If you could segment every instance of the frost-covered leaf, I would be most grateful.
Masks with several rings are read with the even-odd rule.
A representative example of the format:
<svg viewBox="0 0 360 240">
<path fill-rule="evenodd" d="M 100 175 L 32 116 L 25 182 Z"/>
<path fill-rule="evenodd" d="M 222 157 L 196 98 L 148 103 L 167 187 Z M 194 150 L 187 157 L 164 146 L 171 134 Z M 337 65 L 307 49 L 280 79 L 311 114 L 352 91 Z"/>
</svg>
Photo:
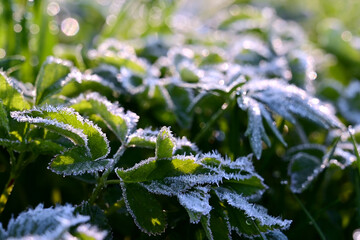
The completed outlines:
<svg viewBox="0 0 360 240">
<path fill-rule="evenodd" d="M 124 109 L 118 106 L 118 104 L 112 103 L 105 98 L 96 93 L 92 93 L 82 96 L 72 101 L 74 103 L 70 106 L 78 112 L 89 116 L 96 115 L 100 117 L 114 134 L 124 143 L 127 137 L 131 133 L 137 122 L 139 117 L 135 114 L 129 111 L 125 113 Z"/>
<path fill-rule="evenodd" d="M 245 103 L 252 107 L 248 107 L 248 126 L 245 135 L 249 137 L 251 147 L 257 158 L 258 160 L 261 156 L 262 150 L 262 139 L 267 145 L 271 144 L 269 139 L 265 131 L 262 120 L 261 112 L 259 104 L 255 101 L 251 99 L 246 99 L 249 100 Z"/>
<path fill-rule="evenodd" d="M 353 145 L 349 142 L 336 142 L 328 149 L 324 145 L 312 144 L 304 144 L 293 147 L 288 150 L 286 154 L 286 157 L 290 162 L 288 169 L 288 174 L 290 178 L 290 189 L 295 193 L 300 193 L 304 191 L 314 179 L 330 165 L 334 165 L 343 169 L 349 166 L 356 161 L 356 157 L 353 153 Z"/>
<path fill-rule="evenodd" d="M 104 63 L 116 66 L 117 67 L 125 67 L 132 70 L 136 72 L 143 73 L 146 71 L 146 66 L 145 62 L 137 57 L 135 51 L 132 47 L 121 42 L 115 39 L 108 39 L 101 44 L 97 49 L 93 49 L 88 52 L 88 57 L 95 65 L 100 63 Z"/>
<path fill-rule="evenodd" d="M 172 157 L 173 154 L 176 146 L 175 145 L 176 140 L 174 138 L 169 128 L 165 127 L 163 127 L 159 132 L 156 142 L 156 157 L 159 159 Z"/>
<path fill-rule="evenodd" d="M 288 170 L 288 174 L 291 178 L 291 182 L 290 189 L 295 193 L 299 193 L 303 191 L 321 171 L 322 160 L 316 157 L 306 153 L 298 153 L 292 157 L 289 166 Z"/>
<path fill-rule="evenodd" d="M 19 68 L 19 64 L 20 65 L 25 62 L 25 57 L 18 55 L 14 55 L 12 56 L 11 56 L 0 59 L 0 71 L 5 71 L 8 73 L 10 73 Z"/>
<path fill-rule="evenodd" d="M 7 77 L 3 72 L 0 72 L 0 98 L 2 101 L 3 105 L 8 111 L 11 110 L 21 110 L 28 109 L 30 108 L 30 104 L 25 100 L 19 89 L 17 89 L 12 79 Z"/>
<path fill-rule="evenodd" d="M 36 92 L 35 103 L 37 105 L 43 102 L 52 95 L 58 92 L 62 88 L 61 83 L 70 72 L 72 67 L 71 61 L 70 62 L 52 57 L 48 57 L 44 63 L 43 63 L 36 80 L 35 85 Z"/>
<path fill-rule="evenodd" d="M 269 232 L 265 234 L 266 238 L 269 240 L 286 240 L 288 239 L 282 232 L 278 230 L 274 230 L 274 231 Z"/>
<path fill-rule="evenodd" d="M 314 98 L 310 96 L 303 90 L 293 85 L 288 84 L 279 80 L 253 80 L 244 85 L 242 89 L 248 97 L 262 103 L 273 112 L 278 114 L 291 122 L 295 124 L 296 122 L 295 116 L 306 118 L 316 123 L 325 128 L 335 127 L 342 129 L 343 125 L 336 117 L 333 110 L 328 106 L 321 103 L 319 99 Z"/>
<path fill-rule="evenodd" d="M 78 145 L 83 146 L 89 150 L 91 159 L 95 159 L 104 158 L 109 152 L 109 144 L 103 132 L 95 125 L 91 122 L 85 119 L 72 109 L 64 107 L 58 107 L 46 106 L 39 108 L 34 108 L 31 110 L 19 112 L 19 111 L 11 112 L 11 117 L 20 122 L 27 122 L 35 125 L 40 126 L 55 132 L 68 138 L 75 144 Z"/>
<path fill-rule="evenodd" d="M 208 215 L 212 208 L 209 203 L 210 195 L 209 190 L 210 192 L 210 187 L 195 187 L 195 188 L 189 191 L 183 193 L 179 193 L 177 196 L 180 204 L 189 212 L 189 217 L 194 216 L 189 220 L 194 223 L 195 223 L 199 222 L 202 215 Z"/>
<path fill-rule="evenodd" d="M 360 124 L 360 83 L 357 79 L 357 81 L 352 81 L 347 87 L 339 99 L 337 105 L 338 103 L 340 113 L 350 122 L 354 124 Z"/>
<path fill-rule="evenodd" d="M 80 146 L 75 147 L 64 151 L 54 157 L 49 165 L 50 169 L 55 172 L 59 174 L 68 175 L 80 175 L 84 173 L 91 173 L 101 171 L 103 171 L 112 160 L 103 158 L 94 160 L 89 153 L 87 148 Z"/>
<path fill-rule="evenodd" d="M 162 233 L 165 229 L 166 225 L 166 215 L 162 208 L 160 204 L 153 194 L 149 193 L 147 190 L 137 183 L 128 183 L 120 182 L 123 190 L 123 196 L 125 200 L 126 206 L 129 212 L 132 216 L 137 226 L 144 232 L 151 234 L 158 234 Z"/>
<path fill-rule="evenodd" d="M 155 130 L 150 130 L 152 129 L 148 128 L 145 129 L 140 128 L 138 129 L 128 137 L 128 141 L 127 145 L 130 147 L 138 147 L 155 149 L 156 147 L 156 142 L 159 131 Z"/>
<path fill-rule="evenodd" d="M 103 231 L 99 230 L 96 226 L 93 226 L 89 224 L 80 224 L 76 229 L 74 234 L 73 234 L 77 239 L 82 240 L 102 240 L 106 239 L 107 233 L 108 235 L 107 231 Z"/>
<path fill-rule="evenodd" d="M 203 169 L 200 164 L 195 162 L 195 157 L 176 157 L 171 158 L 164 158 L 158 159 L 154 158 L 150 158 L 141 162 L 133 167 L 125 170 L 121 169 L 117 169 L 116 171 L 119 177 L 126 183 L 139 182 L 143 182 L 155 180 L 161 180 L 167 177 L 173 177 L 185 175 L 190 175 L 195 174 L 202 171 Z"/>
<path fill-rule="evenodd" d="M 88 91 L 99 92 L 106 96 L 112 95 L 113 92 L 119 92 L 121 91 L 117 85 L 107 79 L 95 74 L 82 73 L 76 69 L 72 69 L 72 71 L 61 83 L 61 88 L 57 95 L 71 98 L 79 96 L 81 93 L 85 93 Z"/>
<path fill-rule="evenodd" d="M 92 237 L 96 236 L 99 234 L 103 237 L 100 239 L 104 239 L 108 240 L 112 239 L 111 228 L 108 220 L 104 213 L 104 211 L 97 206 L 95 205 L 90 205 L 88 202 L 84 202 L 75 208 L 75 213 L 87 216 L 91 217 L 90 218 L 89 223 L 96 226 L 100 229 L 92 229 L 92 226 L 87 224 L 86 226 L 80 225 L 77 230 L 77 231 L 82 233 L 84 234 L 89 233 L 87 234 L 94 232 L 90 230 L 94 230 L 96 234 L 91 234 L 90 237 L 93 236 Z M 88 229 L 89 231 L 84 231 Z"/>
<path fill-rule="evenodd" d="M 79 224 L 87 222 L 89 220 L 89 216 L 77 215 L 74 214 L 74 207 L 70 205 L 60 206 L 53 208 L 43 208 L 43 204 L 39 204 L 35 209 L 30 209 L 25 212 L 20 213 L 20 215 L 15 219 L 11 219 L 8 224 L 6 232 L 6 239 L 37 239 L 41 240 L 54 239 L 59 239 L 63 238 L 70 233 L 70 228 L 75 226 Z"/>
<path fill-rule="evenodd" d="M 14 150 L 18 152 L 21 152 L 25 150 L 26 148 L 26 147 L 23 143 L 18 140 L 13 140 L 0 138 L 0 146 L 2 146 L 8 149 L 10 149 Z"/>
<path fill-rule="evenodd" d="M 203 216 L 202 215 L 201 222 L 204 230 L 208 238 L 208 239 L 219 240 L 224 240 L 228 239 L 228 240 L 232 239 L 230 234 L 231 232 L 230 225 L 228 221 L 227 217 L 220 204 L 216 203 L 215 208 L 211 210 L 210 214 Z"/>
<path fill-rule="evenodd" d="M 280 115 L 294 124 L 296 124 L 296 116 L 306 118 L 326 128 L 334 127 L 341 128 L 343 127 L 342 123 L 336 118 L 332 109 L 327 106 L 322 104 L 319 100 L 310 96 L 303 90 L 293 85 L 289 85 L 279 80 L 253 80 L 244 85 L 241 93 L 237 100 L 239 107 L 248 112 L 248 127 L 245 134 L 249 137 L 252 149 L 258 159 L 261 157 L 262 149 L 262 141 L 264 141 L 269 147 L 271 143 L 265 131 L 263 124 L 264 119 L 272 132 L 281 143 L 286 146 L 286 144 L 280 132 L 277 128 L 268 109 Z"/>
<path fill-rule="evenodd" d="M 235 230 L 240 235 L 250 236 L 257 235 L 261 232 L 266 232 L 271 231 L 276 229 L 280 229 L 284 230 L 290 227 L 291 221 L 289 220 L 283 220 L 279 218 L 273 217 L 267 214 L 267 210 L 261 206 L 256 204 L 250 203 L 244 198 L 240 195 L 225 191 L 220 190 L 216 190 L 216 193 L 220 200 L 226 202 L 225 208 L 226 208 L 231 228 Z"/>
<path fill-rule="evenodd" d="M 110 160 L 104 159 L 110 151 L 109 143 L 104 133 L 95 125 L 90 121 L 85 119 L 72 109 L 64 107 L 56 107 L 46 106 L 41 108 L 35 108 L 31 110 L 19 112 L 11 112 L 11 116 L 16 120 L 20 122 L 27 122 L 42 127 L 66 137 L 72 141 L 76 146 L 70 149 L 65 150 L 54 158 L 50 164 L 50 168 L 54 171 L 65 175 L 74 174 L 74 175 L 86 172 L 91 172 L 100 171 L 104 169 Z"/>
</svg>

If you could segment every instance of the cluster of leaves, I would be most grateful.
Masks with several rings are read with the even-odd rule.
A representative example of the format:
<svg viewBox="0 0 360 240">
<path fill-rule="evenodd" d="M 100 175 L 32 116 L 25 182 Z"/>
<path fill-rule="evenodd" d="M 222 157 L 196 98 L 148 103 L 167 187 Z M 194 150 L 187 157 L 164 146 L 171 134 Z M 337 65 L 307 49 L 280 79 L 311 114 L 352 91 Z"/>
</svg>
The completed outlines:
<svg viewBox="0 0 360 240">
<path fill-rule="evenodd" d="M 120 233 L 116 222 L 121 215 L 130 214 L 135 224 L 142 232 L 154 235 L 164 233 L 171 237 L 173 227 L 179 228 L 179 220 L 196 224 L 197 239 L 205 236 L 210 239 L 230 239 L 236 236 L 267 239 L 287 239 L 281 231 L 289 229 L 291 221 L 273 217 L 258 202 L 268 187 L 253 165 L 253 154 L 255 164 L 266 164 L 267 158 L 282 158 L 287 161 L 287 172 L 280 177 L 289 180 L 287 185 L 292 193 L 303 193 L 327 167 L 337 166 L 341 169 L 355 165 L 358 155 L 356 142 L 360 127 L 347 131 L 345 125 L 349 123 L 358 124 L 357 114 L 358 82 L 354 81 L 334 101 L 334 106 L 323 102 L 313 94 L 325 99 L 329 91 L 341 91 L 334 88 L 318 87 L 315 83 L 317 62 L 313 56 L 314 52 L 300 26 L 294 22 L 281 19 L 269 8 L 260 9 L 247 5 L 231 5 L 224 7 L 215 15 L 205 21 L 199 12 L 191 13 L 186 4 L 178 6 L 174 3 L 157 3 L 161 9 L 171 6 L 164 15 L 174 20 L 170 23 L 161 22 L 156 29 L 149 25 L 140 42 L 121 41 L 114 38 L 130 38 L 138 37 L 131 27 L 128 11 L 138 8 L 141 1 L 127 1 L 122 7 L 114 24 L 105 24 L 103 32 L 99 35 L 100 43 L 80 52 L 59 44 L 55 57 L 49 56 L 41 65 L 34 79 L 23 78 L 24 57 L 15 56 L 0 58 L 0 137 L 1 155 L 9 159 L 8 181 L 0 198 L 0 212 L 3 211 L 17 181 L 30 165 L 45 156 L 48 160 L 48 169 L 56 174 L 74 178 L 86 185 L 93 187 L 76 207 L 69 205 L 46 208 L 42 205 L 22 213 L 15 219 L 10 220 L 6 229 L 0 227 L 0 238 L 23 238 L 56 239 L 75 237 L 81 239 L 110 239 Z M 144 15 L 150 19 L 152 8 L 144 4 Z M 160 29 L 164 35 L 153 40 L 150 35 Z M 167 125 L 175 132 L 188 137 L 175 138 Z M 341 120 L 335 115 L 336 107 L 340 108 Z M 193 24 L 189 29 L 189 18 Z"/>
</svg>

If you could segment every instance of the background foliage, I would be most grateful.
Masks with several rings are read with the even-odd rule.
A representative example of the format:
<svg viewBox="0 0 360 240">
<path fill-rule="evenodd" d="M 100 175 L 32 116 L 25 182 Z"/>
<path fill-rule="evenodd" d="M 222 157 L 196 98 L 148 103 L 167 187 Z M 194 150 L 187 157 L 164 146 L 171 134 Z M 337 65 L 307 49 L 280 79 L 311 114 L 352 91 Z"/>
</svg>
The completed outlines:
<svg viewBox="0 0 360 240">
<path fill-rule="evenodd" d="M 359 171 L 353 142 L 360 142 L 360 89 L 359 76 L 360 50 L 359 16 L 360 4 L 356 1 L 323 0 L 301 1 L 195 1 L 113 1 L 109 0 L 87 1 L 5 1 L 0 2 L 0 65 L 4 72 L 2 78 L 11 77 L 24 96 L 25 102 L 1 80 L 0 136 L 2 140 L 14 125 L 19 133 L 27 131 L 27 122 L 59 131 L 79 146 L 63 153 L 73 143 L 32 125 L 34 130 L 27 137 L 33 141 L 29 148 L 42 147 L 40 156 L 27 155 L 30 163 L 21 172 L 0 219 L 5 229 L 12 216 L 17 216 L 31 206 L 35 213 L 45 207 L 61 204 L 70 225 L 61 225 L 64 231 L 78 224 L 76 235 L 81 233 L 81 226 L 90 232 L 91 227 L 83 223 L 89 220 L 71 214 L 74 209 L 64 204 L 78 205 L 89 198 L 98 208 L 83 204 L 79 212 L 88 216 L 97 211 L 104 211 L 108 225 L 95 224 L 99 229 L 108 230 L 110 225 L 114 238 L 152 238 L 137 229 L 142 223 L 132 218 L 136 213 L 129 212 L 125 206 L 132 206 L 136 209 L 147 208 L 134 200 L 144 198 L 156 202 L 150 195 L 157 178 L 150 177 L 138 180 L 143 185 L 135 185 L 127 174 L 152 164 L 135 165 L 145 158 L 170 158 L 176 154 L 205 153 L 215 150 L 232 160 L 253 153 L 254 176 L 259 176 L 268 187 L 256 203 L 267 208 L 270 215 L 293 220 L 289 229 L 283 232 L 290 239 L 319 239 L 349 239 L 360 224 L 360 200 Z M 158 238 L 181 239 L 202 239 L 209 235 L 201 225 L 189 224 L 189 209 L 185 208 L 189 195 L 178 195 L 169 192 L 156 197 L 167 209 L 168 226 L 166 232 Z M 76 159 L 77 153 L 92 160 L 99 159 L 90 169 L 103 170 L 118 147 L 128 140 L 132 144 L 145 144 L 147 148 L 128 148 L 117 165 L 117 170 L 107 173 L 111 180 L 122 178 L 122 184 L 108 184 L 97 199 L 90 199 L 98 174 L 75 175 L 84 171 L 82 162 L 67 166 L 64 159 Z M 70 124 L 87 130 L 88 139 L 75 131 L 43 121 L 39 123 L 36 117 L 59 119 L 64 116 L 76 118 L 78 122 Z M 0 186 L 6 186 L 11 167 L 9 161 L 12 157 L 4 140 L 0 152 Z M 158 129 L 168 131 L 161 126 L 170 126 L 177 140 L 170 134 L 167 151 L 161 151 Z M 189 149 L 172 149 L 171 143 L 181 147 L 181 135 L 198 145 L 190 145 Z M 209 198 L 207 190 L 194 185 L 190 196 Z M 86 120 L 80 120 L 66 107 L 71 107 L 101 128 L 100 133 Z M 137 128 L 153 127 L 146 134 L 132 131 L 137 121 Z M 97 91 L 107 99 L 95 94 L 80 97 L 80 93 Z M 56 110 L 44 107 L 46 104 L 67 106 Z M 15 111 L 31 109 L 36 104 L 40 109 L 20 113 Z M 262 238 L 280 237 L 276 231 Z M 7 99 L 10 95 L 20 99 L 11 103 Z M 92 229 L 100 239 L 105 233 Z M 3 118 L 9 111 L 10 126 Z M 350 133 L 345 128 L 350 125 L 354 126 Z M 117 101 L 124 109 L 113 105 Z M 154 202 L 154 212 L 160 210 Z M 164 230 L 162 224 L 155 232 Z"/>
</svg>

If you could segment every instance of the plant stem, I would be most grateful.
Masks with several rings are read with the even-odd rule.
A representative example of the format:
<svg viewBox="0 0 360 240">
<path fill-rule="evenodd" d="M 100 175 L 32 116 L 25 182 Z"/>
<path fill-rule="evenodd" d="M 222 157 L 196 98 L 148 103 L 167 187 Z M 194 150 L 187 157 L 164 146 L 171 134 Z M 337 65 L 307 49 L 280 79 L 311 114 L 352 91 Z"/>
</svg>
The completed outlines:
<svg viewBox="0 0 360 240">
<path fill-rule="evenodd" d="M 17 178 L 20 174 L 21 170 L 23 169 L 22 165 L 23 165 L 24 154 L 25 153 L 21 152 L 17 160 L 12 150 L 9 151 L 10 156 L 11 168 L 10 175 L 8 180 L 0 197 L 0 214 L 2 213 L 5 207 L 9 197 L 10 196 L 12 192 Z"/>
<path fill-rule="evenodd" d="M 15 176 L 11 173 L 3 191 L 0 197 L 0 214 L 2 213 L 5 207 L 9 197 L 10 196 L 15 184 Z"/>
<path fill-rule="evenodd" d="M 105 187 L 107 183 L 107 179 L 110 174 L 114 169 L 120 158 L 123 154 L 125 152 L 126 148 L 125 144 L 122 144 L 118 150 L 114 155 L 113 160 L 109 165 L 109 166 L 100 178 L 95 188 L 94 189 L 92 194 L 89 199 L 89 203 L 92 204 L 95 202 L 103 188 Z"/>
<path fill-rule="evenodd" d="M 294 197 L 301 207 L 311 222 L 314 226 L 320 236 L 320 237 L 322 240 L 326 240 L 326 238 L 322 231 L 318 225 L 315 220 L 310 213 L 305 207 L 302 203 L 300 199 L 295 195 L 297 194 L 293 194 Z"/>
<path fill-rule="evenodd" d="M 106 183 L 106 185 L 112 184 L 116 184 L 120 185 L 120 180 L 107 180 Z"/>
</svg>

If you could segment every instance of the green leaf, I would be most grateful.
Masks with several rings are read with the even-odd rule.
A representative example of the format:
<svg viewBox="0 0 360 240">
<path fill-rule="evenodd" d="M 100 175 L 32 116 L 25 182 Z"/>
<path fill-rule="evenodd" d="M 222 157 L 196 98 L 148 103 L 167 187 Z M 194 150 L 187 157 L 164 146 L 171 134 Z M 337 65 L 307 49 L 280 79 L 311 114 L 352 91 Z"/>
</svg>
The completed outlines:
<svg viewBox="0 0 360 240">
<path fill-rule="evenodd" d="M 6 110 L 1 99 L 0 100 L 0 127 L 4 128 L 7 134 L 9 133 L 10 129 L 8 117 L 7 111 Z"/>
<path fill-rule="evenodd" d="M 19 140 L 15 140 L 5 139 L 0 138 L 0 146 L 2 146 L 8 149 L 11 149 L 18 152 L 21 152 L 26 150 L 26 146 L 21 142 Z"/>
<path fill-rule="evenodd" d="M 111 232 L 111 227 L 107 218 L 105 215 L 104 211 L 99 207 L 95 205 L 91 205 L 87 202 L 83 202 L 78 206 L 76 207 L 74 213 L 80 214 L 82 215 L 89 216 L 90 218 L 90 224 L 94 225 L 103 230 L 106 230 L 108 234 L 105 240 L 109 240 L 112 239 Z"/>
<path fill-rule="evenodd" d="M 323 169 L 321 167 L 322 163 L 322 159 L 306 153 L 298 153 L 291 157 L 291 161 L 289 165 L 288 171 L 288 175 L 289 175 L 291 179 L 291 183 L 290 188 L 294 193 L 299 193 L 303 191 L 312 181 Z"/>
<path fill-rule="evenodd" d="M 89 91 L 95 92 L 99 92 L 106 96 L 111 96 L 115 90 L 115 92 L 120 92 L 121 90 L 111 82 L 97 75 L 93 74 L 83 74 L 78 71 L 74 71 L 74 74 L 68 76 L 65 80 L 61 82 L 62 87 L 58 94 L 59 95 L 69 97 L 71 98 L 76 97 L 82 93 Z"/>
<path fill-rule="evenodd" d="M 100 63 L 104 63 L 118 67 L 118 68 L 123 67 L 127 68 L 139 73 L 146 73 L 146 66 L 145 62 L 137 58 L 136 54 L 134 50 L 131 46 L 125 44 L 114 39 L 109 39 L 100 44 L 100 46 L 96 49 L 90 50 L 88 55 L 90 59 L 94 65 L 98 65 Z"/>
<path fill-rule="evenodd" d="M 116 104 L 110 102 L 105 98 L 96 93 L 92 93 L 85 96 L 86 97 L 81 97 L 73 101 L 75 103 L 70 106 L 78 112 L 82 114 L 85 114 L 91 117 L 93 115 L 99 116 L 101 119 L 118 138 L 120 140 L 124 143 L 127 137 L 135 126 L 138 120 L 138 116 L 134 113 L 130 112 L 125 113 L 123 108 L 121 108 Z"/>
<path fill-rule="evenodd" d="M 163 159 L 159 159 L 151 158 L 140 163 L 129 169 L 124 170 L 122 169 L 117 169 L 116 171 L 118 175 L 125 183 L 142 182 L 154 180 L 160 180 L 166 177 L 173 177 L 178 176 L 195 174 L 203 170 L 202 166 L 198 163 L 196 163 L 194 157 L 175 157 L 171 159 L 167 158 Z"/>
<path fill-rule="evenodd" d="M 43 204 L 39 204 L 35 209 L 30 209 L 24 212 L 20 213 L 17 218 L 13 218 L 9 221 L 6 232 L 5 231 L 6 237 L 3 239 L 24 239 L 28 238 L 37 239 L 59 239 L 68 238 L 71 232 L 70 228 L 86 222 L 89 220 L 89 217 L 77 214 L 76 216 L 74 213 L 74 207 L 70 205 L 61 206 L 57 206 L 54 208 L 43 208 Z"/>
<path fill-rule="evenodd" d="M 25 62 L 25 57 L 18 55 L 13 55 L 15 56 L 11 56 L 1 59 L 0 60 L 0 71 L 6 71 L 7 73 L 12 72 L 18 68 L 20 67 L 18 66 Z"/>
<path fill-rule="evenodd" d="M 71 71 L 72 66 L 71 62 L 66 61 L 52 57 L 48 57 L 42 66 L 38 75 L 35 83 L 36 95 L 35 100 L 35 104 L 38 105 L 43 102 L 48 98 L 59 91 L 62 87 L 61 83 L 67 76 Z"/>
<path fill-rule="evenodd" d="M 122 182 L 121 185 L 123 192 L 123 196 L 125 200 L 126 206 L 129 212 L 132 216 L 137 226 L 144 232 L 150 234 L 159 234 L 165 231 L 166 223 L 166 215 L 157 199 L 143 187 L 136 183 L 126 183 Z"/>
<path fill-rule="evenodd" d="M 231 230 L 228 221 L 226 213 L 221 205 L 222 203 L 219 202 L 218 199 L 213 197 L 210 201 L 210 202 L 213 207 L 213 208 L 209 214 L 201 217 L 201 223 L 205 231 L 208 238 L 208 239 L 221 240 L 232 239 L 231 236 Z"/>
<path fill-rule="evenodd" d="M 171 132 L 169 128 L 165 127 L 163 127 L 159 132 L 156 143 L 156 156 L 158 159 L 167 158 L 171 158 L 174 152 L 176 146 L 175 145 L 175 141 L 176 141 L 173 137 Z"/>
<path fill-rule="evenodd" d="M 30 108 L 30 104 L 25 100 L 23 96 L 20 92 L 21 91 L 17 90 L 11 79 L 6 76 L 3 72 L 0 72 L 0 99 L 2 99 L 3 106 L 8 110 L 21 110 L 28 109 Z"/>
<path fill-rule="evenodd" d="M 59 174 L 68 175 L 80 175 L 86 173 L 91 173 L 101 171 L 103 171 L 112 160 L 108 159 L 101 159 L 93 160 L 89 154 L 88 150 L 84 147 L 79 146 L 71 149 L 66 150 L 53 158 L 48 167 L 53 171 Z"/>
<path fill-rule="evenodd" d="M 24 111 L 11 112 L 11 117 L 20 122 L 26 122 L 46 128 L 70 139 L 76 145 L 84 146 L 90 152 L 89 157 L 93 160 L 106 157 L 110 150 L 108 140 L 102 131 L 90 121 L 85 119 L 72 109 L 64 107 L 58 107 L 47 106 L 40 108 L 33 108 L 32 110 Z"/>
<path fill-rule="evenodd" d="M 138 128 L 140 129 L 138 129 L 128 137 L 128 140 L 127 145 L 130 147 L 134 147 L 147 148 L 154 149 L 156 148 L 156 144 L 157 136 L 159 132 L 158 131 L 154 131 L 148 128 L 146 129 Z"/>
<path fill-rule="evenodd" d="M 39 154 L 53 154 L 51 155 L 57 154 L 65 150 L 65 147 L 59 144 L 49 140 L 39 139 L 34 139 L 29 142 L 28 143 L 28 150 L 31 151 L 35 152 Z"/>
<path fill-rule="evenodd" d="M 264 183 L 262 178 L 259 177 L 261 176 L 252 176 L 252 177 L 244 179 L 234 180 L 225 180 L 222 185 L 221 187 L 223 187 L 231 190 L 241 195 L 246 198 L 251 198 L 249 199 L 255 198 L 262 194 L 267 188 L 267 187 Z"/>
<path fill-rule="evenodd" d="M 225 203 L 224 205 L 229 221 L 231 228 L 235 230 L 240 235 L 260 235 L 258 234 L 279 229 L 286 229 L 290 226 L 291 222 L 290 220 L 282 220 L 279 218 L 273 217 L 267 214 L 267 210 L 261 206 L 256 204 L 250 203 L 244 198 L 240 195 L 227 191 L 223 191 L 220 189 L 216 189 L 216 194 L 219 198 L 219 199 Z"/>
</svg>

